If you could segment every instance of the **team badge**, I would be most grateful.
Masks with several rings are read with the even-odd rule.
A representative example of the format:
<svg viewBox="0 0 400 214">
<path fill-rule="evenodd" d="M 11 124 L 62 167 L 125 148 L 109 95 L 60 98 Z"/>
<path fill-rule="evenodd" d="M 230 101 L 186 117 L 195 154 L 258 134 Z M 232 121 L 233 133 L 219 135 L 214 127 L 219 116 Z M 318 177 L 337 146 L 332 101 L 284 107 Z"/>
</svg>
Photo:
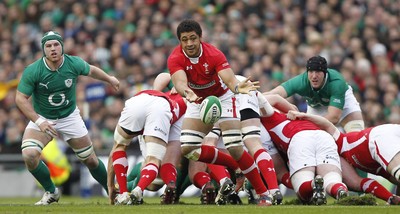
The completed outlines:
<svg viewBox="0 0 400 214">
<path fill-rule="evenodd" d="M 65 84 L 69 89 L 72 85 L 72 79 L 69 79 L 65 80 Z"/>
</svg>

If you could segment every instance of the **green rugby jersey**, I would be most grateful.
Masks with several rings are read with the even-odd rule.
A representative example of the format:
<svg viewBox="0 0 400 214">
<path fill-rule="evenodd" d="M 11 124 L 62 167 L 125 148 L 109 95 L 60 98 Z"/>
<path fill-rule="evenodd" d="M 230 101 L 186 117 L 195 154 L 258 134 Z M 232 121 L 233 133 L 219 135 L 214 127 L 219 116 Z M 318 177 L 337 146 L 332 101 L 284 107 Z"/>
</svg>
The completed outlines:
<svg viewBox="0 0 400 214">
<path fill-rule="evenodd" d="M 76 108 L 76 86 L 78 75 L 88 75 L 90 69 L 89 64 L 79 57 L 64 54 L 64 61 L 60 67 L 56 71 L 52 71 L 47 65 L 44 58 L 41 58 L 25 68 L 18 86 L 17 90 L 24 94 L 32 97 L 32 102 L 34 110 L 39 114 L 49 119 L 59 119 L 64 118 L 71 114 Z"/>
<path fill-rule="evenodd" d="M 348 86 L 342 75 L 337 71 L 333 69 L 328 69 L 327 74 L 326 81 L 322 88 L 318 90 L 314 90 L 311 85 L 308 79 L 307 72 L 305 72 L 281 84 L 282 87 L 286 90 L 288 97 L 292 96 L 294 94 L 298 94 L 302 96 L 306 101 L 308 105 L 314 108 L 324 106 L 333 106 L 343 110 L 344 103 L 345 99 L 345 94 L 348 89 Z"/>
</svg>

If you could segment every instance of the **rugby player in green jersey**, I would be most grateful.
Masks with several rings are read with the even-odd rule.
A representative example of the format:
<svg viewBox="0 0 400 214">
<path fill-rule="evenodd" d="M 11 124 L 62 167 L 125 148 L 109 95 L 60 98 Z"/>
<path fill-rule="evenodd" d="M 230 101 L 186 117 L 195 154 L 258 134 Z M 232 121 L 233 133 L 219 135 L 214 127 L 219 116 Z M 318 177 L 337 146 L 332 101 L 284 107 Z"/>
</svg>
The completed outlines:
<svg viewBox="0 0 400 214">
<path fill-rule="evenodd" d="M 82 75 L 91 77 L 109 83 L 115 90 L 119 90 L 119 83 L 118 79 L 105 73 L 102 69 L 89 64 L 79 57 L 64 54 L 63 45 L 63 38 L 56 32 L 50 31 L 43 35 L 41 42 L 44 56 L 26 67 L 23 73 L 17 89 L 16 100 L 17 106 L 30 121 L 25 130 L 21 146 L 23 158 L 27 168 L 37 181 L 42 185 L 45 190 L 44 197 L 34 205 L 47 205 L 59 200 L 61 193 L 51 180 L 48 168 L 40 159 L 42 149 L 55 137 L 59 137 L 66 141 L 76 154 L 80 161 L 86 165 L 92 175 L 103 187 L 107 192 L 107 174 L 105 166 L 97 157 L 93 149 L 92 143 L 76 102 L 76 88 L 78 76 Z"/>
<path fill-rule="evenodd" d="M 341 74 L 336 70 L 327 68 L 327 62 L 325 58 L 320 56 L 314 56 L 307 60 L 306 70 L 307 71 L 293 78 L 288 80 L 265 94 L 278 94 L 285 98 L 289 97 L 295 94 L 301 95 L 307 101 L 307 113 L 323 116 L 331 122 L 343 128 L 345 132 L 359 131 L 364 129 L 364 123 L 361 111 L 360 106 L 353 93 L 352 89 L 346 82 Z"/>
</svg>

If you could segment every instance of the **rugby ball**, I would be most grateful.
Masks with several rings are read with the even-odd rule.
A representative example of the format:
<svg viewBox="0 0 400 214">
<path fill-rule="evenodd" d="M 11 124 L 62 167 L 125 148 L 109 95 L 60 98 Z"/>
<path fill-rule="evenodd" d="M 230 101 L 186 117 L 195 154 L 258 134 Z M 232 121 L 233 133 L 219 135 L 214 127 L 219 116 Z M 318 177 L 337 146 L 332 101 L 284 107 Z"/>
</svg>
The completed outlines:
<svg viewBox="0 0 400 214">
<path fill-rule="evenodd" d="M 220 119 L 222 111 L 221 104 L 221 103 L 218 97 L 214 96 L 208 96 L 201 102 L 200 107 L 200 118 L 203 123 L 208 124 L 213 124 L 217 122 Z"/>
</svg>

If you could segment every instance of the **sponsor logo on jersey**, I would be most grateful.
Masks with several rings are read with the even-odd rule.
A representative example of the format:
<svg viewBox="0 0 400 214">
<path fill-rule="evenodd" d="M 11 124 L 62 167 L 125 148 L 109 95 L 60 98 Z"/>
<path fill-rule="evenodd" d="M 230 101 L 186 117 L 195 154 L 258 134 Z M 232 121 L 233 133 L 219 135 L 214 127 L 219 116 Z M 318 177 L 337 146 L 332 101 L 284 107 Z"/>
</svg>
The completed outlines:
<svg viewBox="0 0 400 214">
<path fill-rule="evenodd" d="M 192 70 L 192 68 L 193 70 L 192 65 L 188 66 L 186 66 L 186 70 L 189 71 L 187 70 Z"/>
<path fill-rule="evenodd" d="M 195 89 L 204 89 L 209 88 L 216 84 L 215 80 L 212 80 L 212 81 L 206 84 L 200 85 L 192 83 L 189 82 L 188 84 L 190 88 Z"/>
<path fill-rule="evenodd" d="M 154 131 L 156 131 L 160 132 L 166 136 L 167 134 L 165 131 L 160 128 L 156 126 L 154 129 Z"/>
<path fill-rule="evenodd" d="M 40 86 L 44 86 L 47 90 L 48 89 L 48 85 L 50 82 L 45 83 L 47 84 L 41 83 L 39 83 Z"/>
<path fill-rule="evenodd" d="M 71 87 L 73 82 L 72 79 L 68 79 L 66 81 L 65 79 L 65 84 L 69 89 Z"/>
<path fill-rule="evenodd" d="M 228 64 L 230 63 L 226 62 L 222 64 L 222 67 L 226 67 L 230 65 Z"/>
<path fill-rule="evenodd" d="M 341 103 L 341 100 L 336 98 L 332 100 L 334 101 L 332 102 L 337 103 Z"/>
</svg>

